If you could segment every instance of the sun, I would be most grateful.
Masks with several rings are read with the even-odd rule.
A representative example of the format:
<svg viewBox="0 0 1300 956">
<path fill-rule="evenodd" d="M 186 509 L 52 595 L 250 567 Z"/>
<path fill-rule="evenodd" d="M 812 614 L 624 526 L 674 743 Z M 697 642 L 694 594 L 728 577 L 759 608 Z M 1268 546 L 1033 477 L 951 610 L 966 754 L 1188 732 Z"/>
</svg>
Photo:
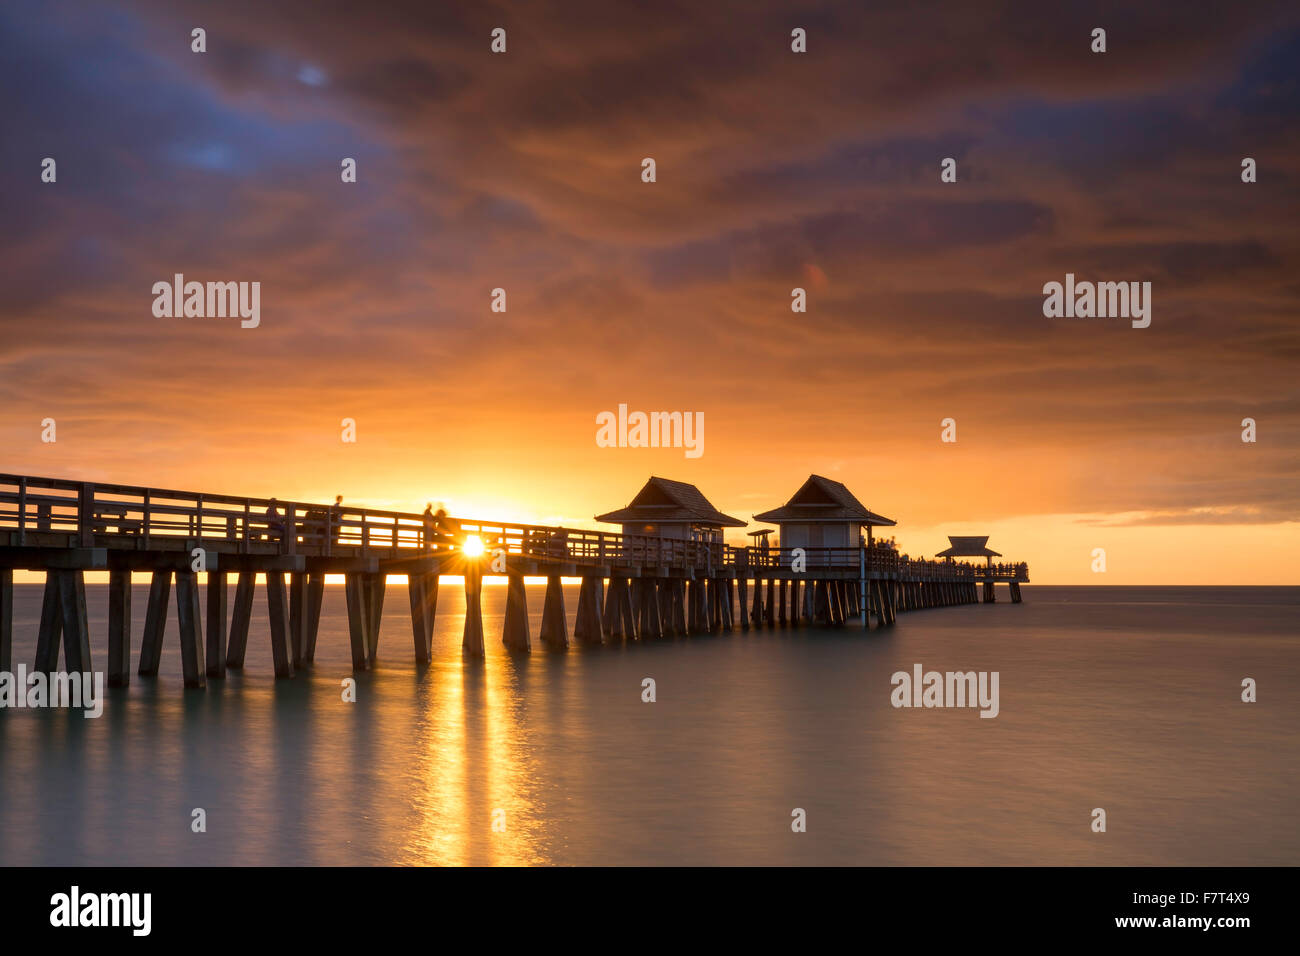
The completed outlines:
<svg viewBox="0 0 1300 956">
<path fill-rule="evenodd" d="M 462 547 L 462 552 L 465 556 L 472 557 L 478 557 L 483 555 L 485 551 L 485 546 L 481 538 L 476 535 L 468 535 Z"/>
</svg>

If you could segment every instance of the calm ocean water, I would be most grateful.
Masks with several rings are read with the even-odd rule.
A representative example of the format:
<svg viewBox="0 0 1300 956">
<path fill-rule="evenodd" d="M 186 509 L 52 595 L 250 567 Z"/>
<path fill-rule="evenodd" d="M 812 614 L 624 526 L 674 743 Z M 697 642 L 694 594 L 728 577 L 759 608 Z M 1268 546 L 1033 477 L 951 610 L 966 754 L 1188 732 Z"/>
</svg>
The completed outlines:
<svg viewBox="0 0 1300 956">
<path fill-rule="evenodd" d="M 773 629 L 553 653 L 536 646 L 544 587 L 528 587 L 535 650 L 513 658 L 499 645 L 505 588 L 485 589 L 486 662 L 460 661 L 463 592 L 448 581 L 440 593 L 434 665 L 415 668 L 405 585 L 388 588 L 377 671 L 358 676 L 358 702 L 342 702 L 339 682 L 351 675 L 343 588 L 327 587 L 315 669 L 290 681 L 273 680 L 263 588 L 259 585 L 245 671 L 202 691 L 182 692 L 174 598 L 160 677 L 109 693 L 102 719 L 86 720 L 77 712 L 0 712 L 0 864 L 1163 864 L 1300 864 L 1300 588 L 1025 588 L 1026 601 L 906 613 L 892 631 Z M 889 676 L 918 663 L 926 669 L 999 671 L 1000 716 L 982 720 L 975 709 L 894 709 Z M 18 585 L 14 660 L 32 665 L 41 596 L 40 586 Z M 88 587 L 95 667 L 106 660 L 107 588 Z M 134 668 L 148 588 L 136 587 Z M 1258 680 L 1258 703 L 1240 702 L 1240 683 L 1247 675 Z M 1094 807 L 1107 810 L 1107 833 L 1089 829 Z M 191 833 L 191 810 L 206 810 L 207 833 Z M 807 833 L 790 832 L 793 808 L 807 813 Z M 644 677 L 657 681 L 657 702 L 640 699 Z M 505 833 L 491 828 L 497 810 L 505 810 Z"/>
</svg>

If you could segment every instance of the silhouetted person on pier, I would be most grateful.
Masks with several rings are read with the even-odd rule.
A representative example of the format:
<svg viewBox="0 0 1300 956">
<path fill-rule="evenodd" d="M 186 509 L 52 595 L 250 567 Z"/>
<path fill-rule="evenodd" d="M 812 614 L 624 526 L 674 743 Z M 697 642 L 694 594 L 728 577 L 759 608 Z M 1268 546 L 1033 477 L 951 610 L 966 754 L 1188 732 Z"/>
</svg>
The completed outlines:
<svg viewBox="0 0 1300 956">
<path fill-rule="evenodd" d="M 268 539 L 283 542 L 285 529 L 283 520 L 277 508 L 277 499 L 273 498 L 269 500 L 265 515 L 268 533 Z"/>
<path fill-rule="evenodd" d="M 438 534 L 438 522 L 433 512 L 431 503 L 426 503 L 426 508 L 422 514 L 422 518 L 425 544 L 427 549 L 431 551 L 436 550 Z M 441 508 L 439 513 L 442 513 Z"/>
<path fill-rule="evenodd" d="M 343 495 L 336 495 L 334 505 L 328 511 L 328 520 L 333 543 L 338 544 L 340 540 L 341 532 L 342 507 Z"/>
<path fill-rule="evenodd" d="M 461 529 L 459 522 L 449 516 L 444 508 L 440 507 L 433 515 L 436 540 L 452 548 L 460 545 Z"/>
</svg>

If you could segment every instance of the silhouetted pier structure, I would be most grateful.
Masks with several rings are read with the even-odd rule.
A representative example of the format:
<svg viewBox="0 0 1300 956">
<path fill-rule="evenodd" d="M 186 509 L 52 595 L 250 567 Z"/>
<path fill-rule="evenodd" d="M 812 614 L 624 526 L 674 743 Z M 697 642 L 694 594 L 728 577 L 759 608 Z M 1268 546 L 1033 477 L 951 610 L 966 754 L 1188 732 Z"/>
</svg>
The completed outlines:
<svg viewBox="0 0 1300 956">
<path fill-rule="evenodd" d="M 58 670 L 60 645 L 66 671 L 92 671 L 83 572 L 109 572 L 108 683 L 124 687 L 130 678 L 133 571 L 152 574 L 137 673 L 157 675 L 173 581 L 175 586 L 184 683 L 195 688 L 244 665 L 258 573 L 264 575 L 274 674 L 285 679 L 314 660 L 326 573 L 344 575 L 353 669 L 364 670 L 375 663 L 388 574 L 406 575 L 416 661 L 430 662 L 440 577 L 463 574 L 467 597 L 462 649 L 467 658 L 484 656 L 481 591 L 483 574 L 503 574 L 508 585 L 502 642 L 514 651 L 532 648 L 524 576 L 547 578 L 539 638 L 548 647 L 640 640 L 809 621 L 835 627 L 856 618 L 864 625 L 891 626 L 900 612 L 979 601 L 979 586 L 1005 580 L 1015 588 L 1028 577 L 1025 564 L 1000 566 L 911 560 L 878 546 L 734 547 L 708 528 L 717 513 L 691 485 L 652 478 L 650 497 L 663 496 L 661 519 L 678 506 L 674 496 L 708 510 L 678 523 L 675 538 L 661 533 L 620 533 L 460 519 L 461 540 L 451 544 L 419 515 L 383 510 L 0 474 L 0 670 L 12 671 L 13 570 L 45 571 L 46 581 L 34 668 L 46 672 Z M 581 577 L 574 629 L 570 636 L 561 580 Z M 483 542 L 484 554 L 469 555 L 461 544 L 470 536 Z M 201 607 L 198 574 L 207 573 L 206 608 Z M 229 575 L 235 575 L 235 593 L 227 621 Z"/>
</svg>

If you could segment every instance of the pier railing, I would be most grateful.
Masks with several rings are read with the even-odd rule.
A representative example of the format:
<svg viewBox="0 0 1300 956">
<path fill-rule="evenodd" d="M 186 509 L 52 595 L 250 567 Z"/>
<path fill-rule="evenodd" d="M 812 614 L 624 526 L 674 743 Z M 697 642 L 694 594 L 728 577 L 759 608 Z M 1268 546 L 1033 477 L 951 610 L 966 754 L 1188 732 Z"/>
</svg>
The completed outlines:
<svg viewBox="0 0 1300 956">
<path fill-rule="evenodd" d="M 0 529 L 15 532 L 17 546 L 44 542 L 48 535 L 69 535 L 81 546 L 90 547 L 98 536 L 126 537 L 143 550 L 172 538 L 234 544 L 241 550 L 269 550 L 292 554 L 302 551 L 328 555 L 335 552 L 368 554 L 372 549 L 426 548 L 424 529 L 420 516 L 397 512 L 300 502 L 0 474 Z"/>
</svg>

